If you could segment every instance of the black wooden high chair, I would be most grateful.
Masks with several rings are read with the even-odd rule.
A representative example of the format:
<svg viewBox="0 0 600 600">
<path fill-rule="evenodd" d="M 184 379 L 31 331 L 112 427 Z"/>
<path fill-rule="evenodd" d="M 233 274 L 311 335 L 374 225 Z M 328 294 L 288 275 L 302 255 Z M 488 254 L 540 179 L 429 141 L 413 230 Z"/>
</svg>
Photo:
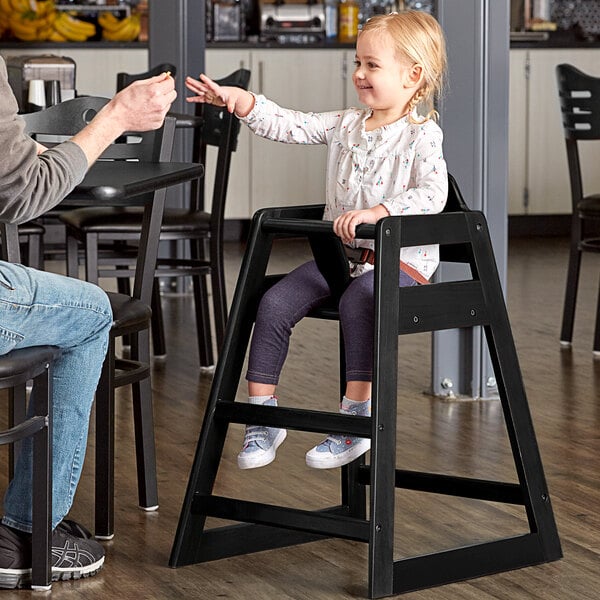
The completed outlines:
<svg viewBox="0 0 600 600">
<path fill-rule="evenodd" d="M 450 178 L 448 203 L 443 214 L 384 218 L 375 225 L 361 225 L 356 237 L 375 240 L 375 318 L 372 417 L 351 416 L 311 410 L 253 405 L 234 401 L 259 300 L 275 277 L 265 275 L 274 238 L 293 235 L 306 237 L 320 268 L 337 298 L 347 283 L 348 263 L 330 222 L 321 221 L 323 206 L 264 209 L 255 215 L 231 310 L 224 346 L 217 366 L 169 564 L 174 567 L 335 537 L 368 543 L 368 596 L 377 598 L 560 559 L 561 548 L 529 410 L 490 239 L 484 214 L 468 210 L 454 180 Z M 518 483 L 460 477 L 453 475 L 410 471 L 395 468 L 398 335 L 483 325 L 497 381 Z M 342 433 L 371 439 L 370 464 L 365 464 L 364 457 L 342 469 L 341 504 L 315 511 L 266 504 L 213 495 L 213 489 L 229 423 L 256 424 L 323 433 Z M 524 506 L 529 530 L 523 534 L 394 561 L 394 506 L 395 488 Z M 472 279 L 403 288 L 398 287 L 398 260 L 401 247 L 440 243 L 441 260 L 469 264 Z M 338 319 L 335 297 L 330 306 L 316 310 L 312 317 Z M 245 523 L 207 529 L 206 517 L 214 517 Z M 365 487 L 371 486 L 367 504 Z"/>
</svg>

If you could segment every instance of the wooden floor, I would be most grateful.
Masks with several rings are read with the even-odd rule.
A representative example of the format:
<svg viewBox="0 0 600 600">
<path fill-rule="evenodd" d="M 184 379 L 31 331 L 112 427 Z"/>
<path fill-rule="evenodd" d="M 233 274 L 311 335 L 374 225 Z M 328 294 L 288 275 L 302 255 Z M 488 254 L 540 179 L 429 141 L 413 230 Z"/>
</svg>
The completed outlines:
<svg viewBox="0 0 600 600">
<path fill-rule="evenodd" d="M 367 546 L 358 542 L 331 540 L 176 569 L 169 569 L 167 563 L 210 386 L 210 375 L 198 372 L 190 296 L 165 297 L 169 348 L 167 360 L 155 361 L 153 377 L 161 509 L 153 514 L 138 511 L 130 407 L 126 393 L 118 402 L 116 537 L 105 545 L 107 555 L 105 569 L 93 579 L 53 584 L 53 600 L 118 598 L 158 600 L 180 598 L 265 600 L 362 598 L 366 596 Z M 599 265 L 597 256 L 585 256 L 574 348 L 560 351 L 558 336 L 567 254 L 565 239 L 511 240 L 509 253 L 508 308 L 564 552 L 562 561 L 404 595 L 407 600 L 498 599 L 590 600 L 600 598 L 600 363 L 593 360 L 591 350 Z M 400 379 L 397 463 L 398 467 L 513 481 L 515 476 L 498 401 L 449 401 L 429 396 L 430 342 L 429 334 L 404 337 L 400 353 Z M 527 531 L 523 513 L 515 507 L 398 491 L 396 507 L 396 554 L 399 558 Z M 313 471 L 304 464 L 304 454 L 320 436 L 291 431 L 272 466 L 248 472 L 239 471 L 234 463 L 243 431 L 232 425 L 217 485 L 218 493 L 313 509 L 338 503 L 338 471 Z M 279 393 L 281 404 L 336 410 L 337 337 L 334 324 L 306 320 L 297 327 Z M 91 527 L 93 520 L 93 437 L 71 516 Z M 307 250 L 292 241 L 278 246 L 276 269 L 302 260 Z M 232 290 L 243 251 L 236 243 L 227 247 L 227 273 Z M 0 592 L 3 599 L 41 597 L 45 593 Z"/>
</svg>

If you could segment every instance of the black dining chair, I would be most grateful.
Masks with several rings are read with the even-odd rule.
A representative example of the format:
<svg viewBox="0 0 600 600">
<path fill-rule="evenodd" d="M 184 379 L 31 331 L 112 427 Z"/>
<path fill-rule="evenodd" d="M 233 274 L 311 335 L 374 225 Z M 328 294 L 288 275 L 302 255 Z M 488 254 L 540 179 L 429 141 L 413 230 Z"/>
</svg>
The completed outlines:
<svg viewBox="0 0 600 600">
<path fill-rule="evenodd" d="M 16 349 L 0 357 L 0 389 L 9 389 L 9 411 L 8 428 L 0 432 L 0 445 L 11 445 L 9 472 L 13 473 L 17 445 L 30 436 L 33 440 L 32 515 L 32 561 L 31 582 L 28 574 L 23 574 L 18 586 L 26 586 L 29 582 L 33 589 L 48 590 L 51 586 L 51 574 L 50 559 L 51 555 L 52 491 L 52 401 L 51 369 L 53 363 L 60 355 L 60 349 L 50 346 L 38 346 L 28 348 Z M 26 383 L 33 381 L 33 395 L 30 416 L 26 416 Z"/>
<path fill-rule="evenodd" d="M 151 286 L 143 285 L 137 279 L 131 295 L 107 291 L 113 311 L 113 325 L 111 329 L 109 346 L 96 395 L 96 461 L 95 536 L 101 539 L 112 539 L 114 527 L 114 499 L 115 389 L 127 385 L 132 386 L 138 481 L 139 506 L 144 510 L 157 510 L 158 504 L 152 399 L 149 338 Z M 80 97 L 25 116 L 27 132 L 31 135 L 72 136 L 84 127 L 107 102 L 104 98 Z M 167 118 L 160 130 L 126 135 L 117 143 L 113 143 L 102 155 L 100 160 L 163 162 L 171 160 L 175 123 L 174 118 Z M 96 246 L 95 240 L 87 244 L 86 279 L 93 283 L 98 283 L 98 271 L 93 250 Z M 78 278 L 77 241 L 71 237 L 71 255 L 76 257 L 67 263 L 67 275 Z M 117 339 L 128 336 L 130 344 L 130 357 L 117 356 L 116 347 Z M 151 201 L 153 209 L 163 213 L 165 189 L 155 191 Z M 151 245 L 146 243 L 136 251 L 147 264 L 154 263 L 156 257 L 151 255 Z"/>
<path fill-rule="evenodd" d="M 600 78 L 586 74 L 570 64 L 559 64 L 556 68 L 561 114 L 566 146 L 570 183 L 572 210 L 570 247 L 568 269 L 560 341 L 562 346 L 571 347 L 581 262 L 583 252 L 600 252 L 600 193 L 585 193 L 582 178 L 582 170 L 579 151 L 581 143 L 592 140 L 600 140 Z M 593 348 L 594 355 L 600 357 L 600 289 L 597 304 L 596 321 Z"/>
<path fill-rule="evenodd" d="M 188 243 L 187 256 L 159 257 L 155 277 L 191 277 L 193 283 L 200 367 L 211 367 L 214 363 L 210 316 L 206 278 L 210 275 L 217 350 L 222 346 L 227 318 L 227 307 L 223 253 L 223 235 L 225 206 L 232 153 L 236 150 L 240 124 L 237 118 L 224 109 L 197 103 L 195 119 L 182 115 L 175 115 L 177 127 L 194 127 L 193 154 L 192 161 L 206 165 L 209 148 L 216 148 L 215 171 L 210 210 L 206 210 L 204 182 L 192 182 L 189 205 L 184 208 L 166 207 L 161 228 L 161 241 Z M 77 254 L 75 240 L 85 243 L 86 252 L 100 255 L 97 276 L 124 278 L 129 276 L 123 265 L 132 260 L 130 242 L 138 238 L 141 225 L 141 211 L 134 207 L 122 208 L 98 207 L 78 209 L 61 214 L 61 219 L 66 225 L 68 243 L 69 261 L 75 261 Z M 155 356 L 165 354 L 161 304 L 158 282 L 155 278 L 152 306 L 153 312 L 152 326 Z M 241 69 L 216 82 L 222 85 L 238 86 L 247 89 L 251 72 Z M 209 246 L 208 254 L 203 247 L 207 241 Z M 107 243 L 110 253 L 106 255 Z"/>
</svg>

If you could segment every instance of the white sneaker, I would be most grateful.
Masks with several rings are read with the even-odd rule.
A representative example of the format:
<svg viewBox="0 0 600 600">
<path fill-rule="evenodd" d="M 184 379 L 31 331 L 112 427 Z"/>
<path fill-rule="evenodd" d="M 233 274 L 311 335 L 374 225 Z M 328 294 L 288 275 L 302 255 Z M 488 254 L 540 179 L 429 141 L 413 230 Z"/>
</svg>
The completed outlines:
<svg viewBox="0 0 600 600">
<path fill-rule="evenodd" d="M 306 454 L 306 464 L 310 467 L 318 469 L 326 469 L 339 467 L 347 464 L 355 460 L 370 449 L 370 439 L 361 438 L 353 436 L 336 435 L 329 435 L 325 440 L 310 450 Z"/>
<path fill-rule="evenodd" d="M 276 458 L 276 450 L 286 438 L 287 432 L 285 429 L 273 428 L 257 425 L 246 426 L 245 436 L 243 446 L 237 458 L 238 466 L 241 469 L 248 469 L 261 467 L 269 464 Z"/>
<path fill-rule="evenodd" d="M 319 444 L 306 453 L 306 462 L 309 467 L 320 469 L 336 468 L 350 463 L 368 451 L 371 445 L 371 440 L 354 436 L 339 434 L 331 434 Z M 371 401 L 357 402 L 348 399 L 344 396 L 340 408 L 340 413 L 349 415 L 370 416 L 371 412 Z"/>
</svg>

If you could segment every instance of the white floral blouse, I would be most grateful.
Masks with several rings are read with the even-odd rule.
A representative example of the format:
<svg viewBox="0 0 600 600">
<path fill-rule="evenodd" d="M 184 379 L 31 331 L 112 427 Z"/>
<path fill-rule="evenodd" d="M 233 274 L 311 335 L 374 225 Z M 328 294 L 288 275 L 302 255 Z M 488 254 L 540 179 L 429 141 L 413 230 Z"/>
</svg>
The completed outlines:
<svg viewBox="0 0 600 600">
<path fill-rule="evenodd" d="M 243 120 L 255 134 L 274 141 L 299 144 L 328 144 L 326 194 L 324 220 L 333 220 L 347 210 L 366 209 L 382 203 L 392 216 L 438 213 L 443 210 L 447 197 L 447 170 L 442 150 L 443 135 L 439 126 L 430 120 L 418 125 L 409 123 L 406 117 L 386 126 L 369 132 L 365 131 L 365 122 L 371 113 L 370 109 L 351 108 L 346 110 L 320 113 L 306 113 L 283 108 L 261 95 L 255 95 L 255 107 Z M 401 259 L 429 280 L 439 263 L 438 245 L 402 248 Z M 356 240 L 356 246 L 373 248 L 373 240 Z M 371 267 L 367 264 L 352 273 L 355 277 Z"/>
</svg>

